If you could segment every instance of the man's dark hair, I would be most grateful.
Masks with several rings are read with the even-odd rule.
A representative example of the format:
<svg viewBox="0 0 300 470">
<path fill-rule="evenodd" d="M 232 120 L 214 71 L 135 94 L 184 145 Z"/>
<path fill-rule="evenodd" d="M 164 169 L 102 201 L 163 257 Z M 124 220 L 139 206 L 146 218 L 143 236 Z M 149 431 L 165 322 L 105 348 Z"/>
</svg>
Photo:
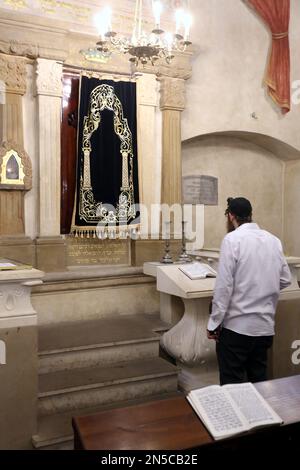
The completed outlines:
<svg viewBox="0 0 300 470">
<path fill-rule="evenodd" d="M 231 197 L 227 199 L 227 204 L 228 206 L 225 212 L 225 215 L 228 215 L 230 213 L 235 216 L 236 219 L 239 224 L 240 225 L 246 223 L 251 223 L 252 221 L 252 207 L 250 201 L 245 198 L 242 197 L 234 198 Z"/>
</svg>

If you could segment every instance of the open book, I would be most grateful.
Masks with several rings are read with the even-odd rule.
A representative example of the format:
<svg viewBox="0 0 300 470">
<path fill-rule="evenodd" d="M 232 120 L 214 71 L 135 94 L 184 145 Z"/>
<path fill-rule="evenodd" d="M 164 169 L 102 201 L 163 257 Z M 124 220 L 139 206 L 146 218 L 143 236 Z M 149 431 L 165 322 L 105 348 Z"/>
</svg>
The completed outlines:
<svg viewBox="0 0 300 470">
<path fill-rule="evenodd" d="M 207 264 L 203 263 L 195 262 L 185 266 L 181 266 L 178 268 L 192 280 L 203 279 L 207 277 L 216 277 L 217 273 L 216 271 Z"/>
<path fill-rule="evenodd" d="M 221 386 L 211 386 L 191 391 L 186 397 L 212 436 L 215 440 L 222 439 L 260 427 L 278 424 L 282 424 L 282 420 L 259 393 L 251 383 L 244 383 Z"/>
</svg>

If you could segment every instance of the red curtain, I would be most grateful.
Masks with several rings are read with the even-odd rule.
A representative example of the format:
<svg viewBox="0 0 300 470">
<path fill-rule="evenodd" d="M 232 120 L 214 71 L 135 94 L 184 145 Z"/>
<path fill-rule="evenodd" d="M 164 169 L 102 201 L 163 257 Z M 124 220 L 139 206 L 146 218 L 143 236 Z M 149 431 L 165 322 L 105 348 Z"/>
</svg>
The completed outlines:
<svg viewBox="0 0 300 470">
<path fill-rule="evenodd" d="M 265 79 L 269 94 L 276 103 L 281 108 L 283 113 L 290 112 L 290 59 L 289 36 L 290 4 L 290 0 L 248 0 L 248 2 L 262 18 L 270 29 L 272 33 L 272 49 Z"/>
</svg>

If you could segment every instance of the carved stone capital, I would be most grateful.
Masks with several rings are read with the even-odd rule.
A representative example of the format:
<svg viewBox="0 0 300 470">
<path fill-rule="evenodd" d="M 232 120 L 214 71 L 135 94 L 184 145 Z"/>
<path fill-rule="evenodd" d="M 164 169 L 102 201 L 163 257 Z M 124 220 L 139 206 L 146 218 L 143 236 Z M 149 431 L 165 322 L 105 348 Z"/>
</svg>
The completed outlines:
<svg viewBox="0 0 300 470">
<path fill-rule="evenodd" d="M 42 95 L 58 97 L 62 97 L 62 64 L 52 60 L 42 59 L 37 59 L 36 64 L 37 62 L 36 72 L 37 76 L 36 83 L 36 95 Z"/>
<path fill-rule="evenodd" d="M 34 58 L 38 57 L 38 46 L 35 44 L 30 44 L 21 42 L 14 40 L 0 40 L 0 52 L 11 55 L 21 56 L 30 58 Z"/>
<path fill-rule="evenodd" d="M 26 60 L 21 57 L 14 57 L 0 54 L 0 81 L 2 81 L 4 85 L 6 93 L 8 93 L 24 95 L 26 91 Z"/>
<path fill-rule="evenodd" d="M 167 77 L 163 77 L 159 79 L 161 84 L 160 91 L 161 95 L 160 102 L 160 106 L 161 110 L 173 110 L 184 111 L 186 103 L 185 90 L 185 80 L 181 79 Z"/>
</svg>

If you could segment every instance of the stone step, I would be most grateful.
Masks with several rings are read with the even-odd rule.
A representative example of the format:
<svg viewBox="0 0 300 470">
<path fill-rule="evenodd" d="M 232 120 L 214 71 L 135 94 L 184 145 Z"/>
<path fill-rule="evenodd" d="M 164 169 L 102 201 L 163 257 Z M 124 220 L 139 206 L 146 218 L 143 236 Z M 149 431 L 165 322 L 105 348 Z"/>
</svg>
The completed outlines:
<svg viewBox="0 0 300 470">
<path fill-rule="evenodd" d="M 38 407 L 40 415 L 46 415 L 102 405 L 164 393 L 172 392 L 177 390 L 177 382 L 178 368 L 159 357 L 153 358 L 123 362 L 104 367 L 90 367 L 58 371 L 39 375 L 39 398 Z"/>
<path fill-rule="evenodd" d="M 161 321 L 158 314 L 145 315 L 120 316 L 104 319 L 76 322 L 70 322 L 39 327 L 39 369 L 40 373 L 52 372 L 78 368 L 102 366 L 115 363 L 158 356 L 159 348 L 159 341 L 162 333 L 168 330 L 169 325 Z"/>
<path fill-rule="evenodd" d="M 83 416 L 90 415 L 114 408 L 133 406 L 150 401 L 162 400 L 174 397 L 180 395 L 180 393 L 176 391 L 174 392 L 156 395 L 149 397 L 144 397 L 134 400 L 129 400 L 117 403 L 91 408 L 86 408 L 78 410 L 73 410 L 53 415 L 40 416 L 38 420 L 38 430 L 37 434 L 33 436 L 32 441 L 33 446 L 38 449 L 53 450 L 68 450 L 73 449 L 74 443 L 73 439 L 72 418 L 75 416 Z"/>
</svg>

